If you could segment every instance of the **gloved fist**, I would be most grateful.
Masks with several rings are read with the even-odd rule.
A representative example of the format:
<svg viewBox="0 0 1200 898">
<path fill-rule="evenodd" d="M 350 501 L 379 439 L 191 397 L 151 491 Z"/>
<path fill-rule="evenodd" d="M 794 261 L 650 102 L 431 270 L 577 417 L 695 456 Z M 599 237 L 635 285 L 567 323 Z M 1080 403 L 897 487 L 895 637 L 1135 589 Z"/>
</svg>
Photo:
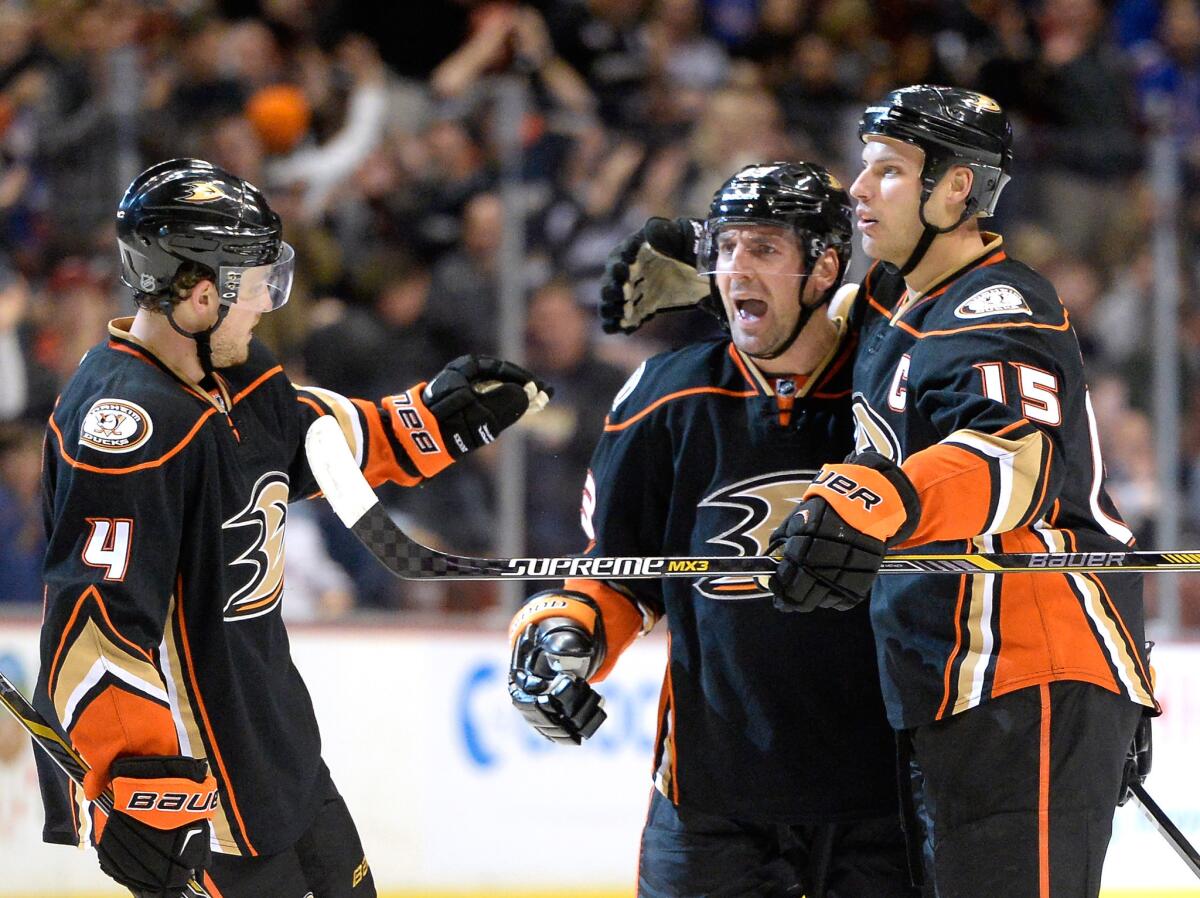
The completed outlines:
<svg viewBox="0 0 1200 898">
<path fill-rule="evenodd" d="M 514 619 L 510 630 L 513 648 L 508 679 L 509 693 L 514 706 L 534 729 L 552 741 L 577 745 L 592 735 L 606 718 L 601 696 L 593 690 L 587 680 L 603 663 L 605 651 L 601 619 L 596 605 L 582 593 L 547 591 L 533 595 Z"/>
<path fill-rule="evenodd" d="M 888 547 L 904 541 L 915 530 L 920 516 L 920 503 L 914 485 L 897 465 L 875 452 L 865 452 L 851 457 L 846 464 L 824 466 L 795 510 L 771 536 L 768 551 L 781 559 L 769 582 L 777 610 L 811 611 L 821 607 L 847 611 L 867 598 Z"/>
<path fill-rule="evenodd" d="M 631 333 L 659 312 L 692 308 L 711 294 L 710 281 L 697 273 L 697 245 L 700 235 L 701 221 L 686 218 L 668 219 L 655 217 L 648 220 L 642 229 L 625 238 L 608 256 L 600 291 L 602 327 L 606 333 Z"/>
<path fill-rule="evenodd" d="M 538 411 L 547 404 L 552 390 L 526 370 L 512 363 L 485 356 L 461 356 L 450 363 L 426 385 L 421 394 L 422 401 L 437 420 L 447 450 L 453 459 L 495 440 L 499 433 L 514 423 L 529 410 Z"/>
<path fill-rule="evenodd" d="M 432 477 L 464 454 L 494 441 L 501 431 L 513 424 L 527 412 L 535 412 L 544 408 L 552 394 L 551 388 L 517 365 L 491 357 L 464 355 L 452 361 L 427 384 L 420 384 L 404 393 L 384 398 L 384 406 L 390 409 L 393 432 L 423 477 Z"/>
<path fill-rule="evenodd" d="M 1132 795 L 1132 785 L 1142 785 L 1152 769 L 1152 744 L 1151 715 L 1143 713 L 1139 720 L 1133 739 L 1127 754 L 1119 791 L 1118 806 L 1124 806 Z"/>
<path fill-rule="evenodd" d="M 217 805 L 216 783 L 203 759 L 178 756 L 135 756 L 115 759 L 110 768 L 115 811 L 99 826 L 96 847 L 101 870 L 140 898 L 179 898 L 191 878 L 198 875 L 210 861 L 210 823 Z"/>
</svg>

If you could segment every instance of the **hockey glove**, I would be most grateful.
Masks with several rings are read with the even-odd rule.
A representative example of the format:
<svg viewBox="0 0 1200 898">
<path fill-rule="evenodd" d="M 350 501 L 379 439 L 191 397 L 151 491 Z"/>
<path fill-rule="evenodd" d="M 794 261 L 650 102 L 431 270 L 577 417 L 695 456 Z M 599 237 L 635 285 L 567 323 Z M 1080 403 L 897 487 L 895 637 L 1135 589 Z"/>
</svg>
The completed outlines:
<svg viewBox="0 0 1200 898">
<path fill-rule="evenodd" d="M 606 333 L 631 333 L 659 312 L 692 308 L 711 294 L 710 281 L 697 273 L 697 247 L 701 222 L 686 218 L 668 219 L 651 217 L 641 229 L 623 240 L 608 256 L 600 292 L 602 327 Z"/>
<path fill-rule="evenodd" d="M 915 487 L 899 467 L 876 452 L 863 452 L 851 457 L 846 463 L 824 466 L 791 516 L 771 536 L 769 552 L 780 556 L 780 564 L 769 582 L 777 609 L 807 611 L 822 608 L 848 610 L 867 598 L 888 547 L 904 541 L 916 528 L 920 515 L 920 504 Z"/>
<path fill-rule="evenodd" d="M 536 412 L 544 408 L 553 392 L 551 388 L 517 365 L 487 356 L 464 355 L 452 361 L 426 385 L 420 384 L 403 394 L 390 397 L 384 403 L 393 409 L 393 429 L 423 477 L 431 477 L 465 454 L 495 440 L 499 433 L 520 419 L 527 411 Z"/>
<path fill-rule="evenodd" d="M 203 759 L 178 756 L 139 756 L 118 758 L 110 766 L 115 811 L 99 826 L 96 847 L 101 870 L 140 898 L 179 898 L 190 879 L 200 874 L 210 861 L 210 825 L 217 803 L 216 783 Z"/>
<path fill-rule="evenodd" d="M 1142 785 L 1152 769 L 1152 747 L 1151 714 L 1142 713 L 1126 758 L 1119 791 L 1118 806 L 1124 806 L 1132 795 L 1132 785 Z"/>
<path fill-rule="evenodd" d="M 602 666 L 605 654 L 602 619 L 594 602 L 582 593 L 546 591 L 534 595 L 514 618 L 510 630 L 512 653 L 508 682 L 509 693 L 514 706 L 534 729 L 552 741 L 578 745 L 594 733 L 606 717 L 601 697 L 586 680 Z"/>
</svg>

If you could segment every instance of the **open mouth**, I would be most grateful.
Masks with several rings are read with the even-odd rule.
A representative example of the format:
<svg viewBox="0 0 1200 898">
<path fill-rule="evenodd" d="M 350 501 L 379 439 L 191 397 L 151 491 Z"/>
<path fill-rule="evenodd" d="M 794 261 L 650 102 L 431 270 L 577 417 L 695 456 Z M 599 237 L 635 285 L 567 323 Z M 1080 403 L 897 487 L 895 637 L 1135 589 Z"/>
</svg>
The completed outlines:
<svg viewBox="0 0 1200 898">
<path fill-rule="evenodd" d="M 738 318 L 744 321 L 755 321 L 764 317 L 768 309 L 767 303 L 758 299 L 742 299 L 736 301 L 736 307 Z"/>
</svg>

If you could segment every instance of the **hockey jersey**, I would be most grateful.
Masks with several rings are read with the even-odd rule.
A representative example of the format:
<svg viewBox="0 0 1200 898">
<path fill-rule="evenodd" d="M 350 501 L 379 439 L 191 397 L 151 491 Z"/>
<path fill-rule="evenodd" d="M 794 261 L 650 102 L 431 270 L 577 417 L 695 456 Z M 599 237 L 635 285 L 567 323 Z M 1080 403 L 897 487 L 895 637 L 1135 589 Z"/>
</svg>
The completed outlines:
<svg viewBox="0 0 1200 898">
<path fill-rule="evenodd" d="M 1000 237 L 988 233 L 978 255 L 919 295 L 908 294 L 903 279 L 878 265 L 866 276 L 853 312 L 862 329 L 852 382 L 857 450 L 873 449 L 900 463 L 918 490 L 923 511 L 917 532 L 900 548 L 922 553 L 1112 551 L 1133 546 L 1133 536 L 1107 495 L 1096 421 L 1086 387 L 1080 350 L 1066 311 L 1050 283 L 1028 267 L 1007 257 Z M 1021 687 L 1057 680 L 1088 681 L 1145 706 L 1154 706 L 1144 651 L 1141 575 L 1040 574 L 887 576 L 877 579 L 871 603 L 885 698 L 894 727 L 910 727 L 946 717 Z"/>
<path fill-rule="evenodd" d="M 92 769 L 84 788 L 90 799 L 106 786 L 111 760 L 126 754 L 181 754 L 206 758 L 219 786 L 220 801 L 213 827 L 213 850 L 227 854 L 266 855 L 290 846 L 313 819 L 321 793 L 313 788 L 321 768 L 319 732 L 308 693 L 291 658 L 280 607 L 284 595 L 283 544 L 288 502 L 317 492 L 302 447 L 307 425 L 321 415 L 335 415 L 370 481 L 416 484 L 437 465 L 414 463 L 410 431 L 396 425 L 392 399 L 378 405 L 316 389 L 294 387 L 263 344 L 253 340 L 246 363 L 218 371 L 212 393 L 170 368 L 128 332 L 131 318 L 112 322 L 107 340 L 90 351 L 66 387 L 49 422 L 43 462 L 44 510 L 49 541 L 44 569 L 45 605 L 36 705 L 62 729 Z M 46 809 L 45 840 L 76 844 L 87 829 L 75 789 L 53 766 L 38 759 Z"/>
<path fill-rule="evenodd" d="M 884 714 L 866 608 L 787 615 L 777 612 L 763 583 L 740 576 L 612 582 L 568 579 L 566 587 L 588 593 L 601 608 L 608 651 L 605 664 L 593 679 L 603 679 L 625 645 L 665 616 L 670 655 L 661 692 L 654 764 L 656 787 L 677 804 L 742 820 L 787 823 L 833 821 L 889 814 L 896 808 L 893 737 Z M 727 340 L 697 344 L 648 360 L 617 395 L 594 453 L 584 495 L 582 517 L 591 555 L 764 555 L 771 532 L 787 516 L 822 462 L 844 458 L 851 446 L 849 407 L 850 345 L 831 355 L 817 377 L 769 380 Z"/>
</svg>

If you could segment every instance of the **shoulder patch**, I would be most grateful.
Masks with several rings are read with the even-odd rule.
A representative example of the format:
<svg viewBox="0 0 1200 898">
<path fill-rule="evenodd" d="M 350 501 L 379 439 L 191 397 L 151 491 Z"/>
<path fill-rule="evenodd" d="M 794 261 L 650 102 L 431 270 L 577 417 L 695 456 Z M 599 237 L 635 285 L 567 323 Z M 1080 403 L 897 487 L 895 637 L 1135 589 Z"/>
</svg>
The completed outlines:
<svg viewBox="0 0 1200 898">
<path fill-rule="evenodd" d="M 615 411 L 618 406 L 632 393 L 637 386 L 645 372 L 647 363 L 644 360 L 630 376 L 613 399 L 610 411 Z"/>
<path fill-rule="evenodd" d="M 956 317 L 964 319 L 973 319 L 1002 314 L 1019 314 L 1032 315 L 1032 311 L 1019 291 L 1012 286 L 1000 284 L 988 287 L 974 294 L 959 304 L 954 313 Z"/>
<path fill-rule="evenodd" d="M 95 401 L 84 417 L 79 438 L 79 443 L 104 452 L 121 453 L 132 451 L 146 442 L 153 432 L 153 424 L 147 412 L 137 404 L 124 400 L 105 398 Z"/>
</svg>

